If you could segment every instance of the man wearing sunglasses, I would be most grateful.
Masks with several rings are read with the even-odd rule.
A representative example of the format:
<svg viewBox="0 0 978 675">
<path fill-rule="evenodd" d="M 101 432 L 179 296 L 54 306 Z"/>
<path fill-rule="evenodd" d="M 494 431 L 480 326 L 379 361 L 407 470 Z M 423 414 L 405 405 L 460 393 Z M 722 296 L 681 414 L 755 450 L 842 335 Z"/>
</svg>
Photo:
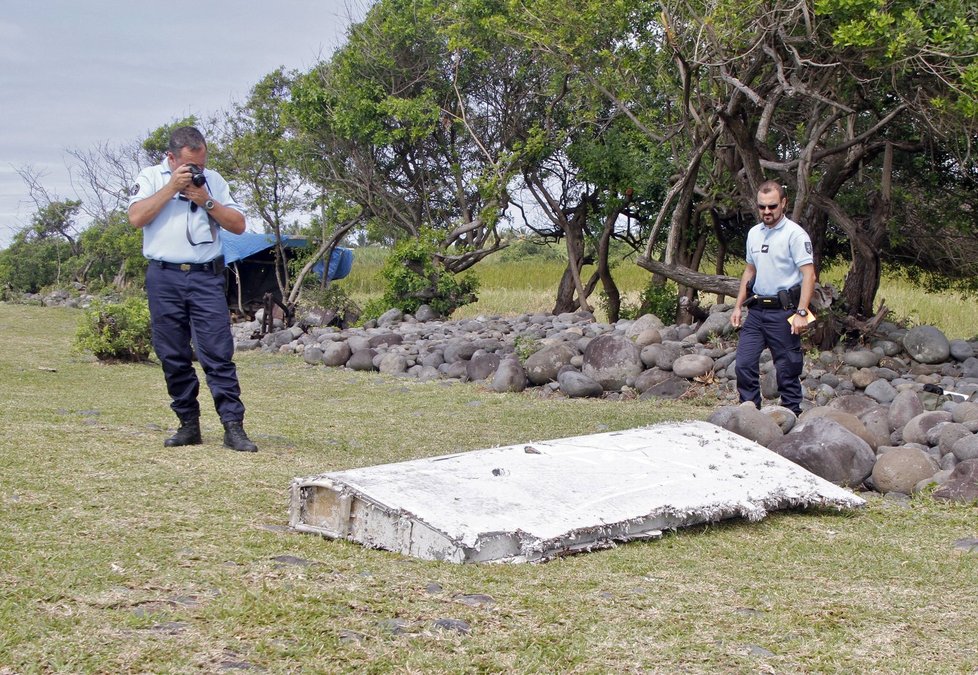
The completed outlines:
<svg viewBox="0 0 978 675">
<path fill-rule="evenodd" d="M 241 234 L 246 225 L 242 207 L 235 202 L 225 178 L 206 168 L 207 146 L 202 134 L 194 127 L 180 127 L 172 131 L 166 155 L 161 164 L 142 170 L 130 191 L 128 216 L 131 224 L 143 230 L 143 254 L 149 261 L 146 278 L 154 348 L 162 365 L 172 408 L 181 422 L 176 434 L 164 441 L 166 447 L 201 444 L 202 440 L 199 421 L 199 381 L 192 362 L 195 349 L 225 431 L 224 445 L 236 451 L 257 452 L 257 447 L 248 437 L 243 429 L 244 409 L 233 357 L 234 345 L 225 293 L 224 266 L 220 230 Z"/>
<path fill-rule="evenodd" d="M 760 409 L 759 360 L 764 349 L 769 348 L 773 358 L 782 405 L 799 415 L 803 396 L 800 378 L 804 362 L 800 337 L 810 321 L 808 306 L 812 296 L 815 280 L 812 244 L 809 236 L 802 227 L 785 216 L 787 201 L 785 188 L 775 181 L 768 181 L 760 185 L 757 196 L 757 206 L 761 221 L 748 232 L 746 252 L 746 266 L 730 321 L 734 327 L 741 328 L 736 355 L 737 388 L 741 402 L 752 402 Z M 743 307 L 750 309 L 744 320 Z"/>
</svg>

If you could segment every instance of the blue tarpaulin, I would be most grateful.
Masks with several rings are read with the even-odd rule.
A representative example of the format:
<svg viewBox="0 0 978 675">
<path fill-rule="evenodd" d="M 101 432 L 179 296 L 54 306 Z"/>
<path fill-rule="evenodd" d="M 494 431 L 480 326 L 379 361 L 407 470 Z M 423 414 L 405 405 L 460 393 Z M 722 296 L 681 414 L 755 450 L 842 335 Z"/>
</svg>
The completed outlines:
<svg viewBox="0 0 978 675">
<path fill-rule="evenodd" d="M 246 232 L 239 235 L 223 232 L 221 236 L 222 240 L 225 263 L 230 264 L 247 258 L 274 246 L 276 240 L 274 234 Z M 345 278 L 349 273 L 352 267 L 353 253 L 351 249 L 336 247 L 330 257 L 328 280 L 335 280 Z M 305 237 L 286 235 L 281 238 L 285 248 L 306 248 L 309 244 Z M 312 268 L 316 274 L 321 277 L 324 269 L 324 261 L 320 261 Z"/>
</svg>

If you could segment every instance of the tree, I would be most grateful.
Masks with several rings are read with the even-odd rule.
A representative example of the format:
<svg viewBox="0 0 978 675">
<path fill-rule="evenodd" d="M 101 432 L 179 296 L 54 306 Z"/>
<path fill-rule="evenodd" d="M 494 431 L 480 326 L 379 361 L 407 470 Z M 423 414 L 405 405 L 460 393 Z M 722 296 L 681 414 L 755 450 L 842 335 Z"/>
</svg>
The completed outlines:
<svg viewBox="0 0 978 675">
<path fill-rule="evenodd" d="M 209 153 L 209 162 L 224 175 L 263 223 L 266 231 L 275 234 L 277 258 L 282 261 L 286 260 L 282 237 L 294 223 L 307 218 L 314 201 L 314 189 L 300 171 L 298 145 L 289 124 L 288 115 L 293 82 L 297 75 L 280 68 L 263 77 L 252 89 L 245 103 L 236 104 L 220 118 L 214 152 Z M 283 297 L 290 296 L 292 285 L 287 265 L 276 265 L 277 280 Z"/>
</svg>

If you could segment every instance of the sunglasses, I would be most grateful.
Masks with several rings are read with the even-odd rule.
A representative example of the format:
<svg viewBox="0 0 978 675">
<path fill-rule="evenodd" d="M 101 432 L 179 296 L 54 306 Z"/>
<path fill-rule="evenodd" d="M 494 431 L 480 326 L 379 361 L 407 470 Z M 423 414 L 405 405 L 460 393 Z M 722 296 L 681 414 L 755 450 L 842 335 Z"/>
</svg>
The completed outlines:
<svg viewBox="0 0 978 675">
<path fill-rule="evenodd" d="M 769 211 L 767 210 L 774 211 L 780 207 L 780 203 L 775 204 L 758 204 L 757 206 L 760 211 Z"/>
</svg>

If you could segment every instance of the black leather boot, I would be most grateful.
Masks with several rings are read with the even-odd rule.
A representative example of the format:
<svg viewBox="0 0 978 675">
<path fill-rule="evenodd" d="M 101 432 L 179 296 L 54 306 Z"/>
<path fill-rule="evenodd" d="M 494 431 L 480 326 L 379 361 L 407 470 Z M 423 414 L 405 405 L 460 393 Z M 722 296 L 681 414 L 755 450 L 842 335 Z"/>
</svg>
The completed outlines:
<svg viewBox="0 0 978 675">
<path fill-rule="evenodd" d="M 225 429 L 224 440 L 224 446 L 232 449 L 236 451 L 249 452 L 257 452 L 259 447 L 249 439 L 240 421 L 229 421 L 223 423 Z"/>
<path fill-rule="evenodd" d="M 175 434 L 164 441 L 164 447 L 173 447 L 191 445 L 197 445 L 202 443 L 202 438 L 200 428 L 199 419 L 182 420 L 180 426 Z"/>
</svg>

